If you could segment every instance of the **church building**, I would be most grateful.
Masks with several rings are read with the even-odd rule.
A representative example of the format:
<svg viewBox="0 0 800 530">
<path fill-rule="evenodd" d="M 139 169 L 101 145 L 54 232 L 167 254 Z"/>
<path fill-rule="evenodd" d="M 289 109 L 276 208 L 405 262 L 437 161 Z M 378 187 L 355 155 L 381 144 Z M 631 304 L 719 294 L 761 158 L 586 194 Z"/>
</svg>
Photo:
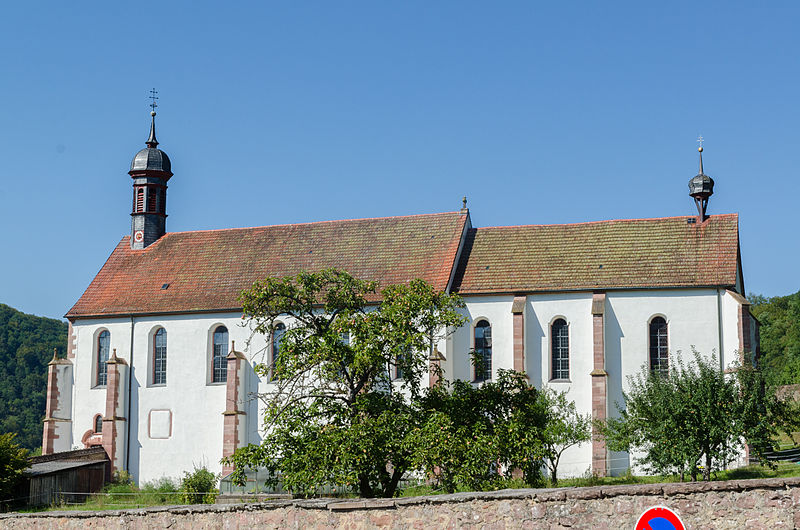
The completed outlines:
<svg viewBox="0 0 800 530">
<path fill-rule="evenodd" d="M 254 373 L 253 364 L 268 361 L 277 351 L 272 337 L 254 336 L 242 316 L 237 295 L 257 280 L 334 267 L 384 286 L 422 278 L 438 290 L 457 293 L 465 299 L 467 323 L 431 348 L 431 362 L 440 364 L 444 379 L 480 382 L 494 378 L 500 368 L 525 372 L 533 386 L 565 391 L 579 410 L 600 419 L 616 413 L 616 403 L 622 403 L 628 377 L 643 369 L 668 370 L 681 358 L 690 361 L 693 348 L 704 355 L 716 354 L 723 368 L 758 350 L 757 322 L 750 316 L 742 275 L 737 214 L 706 215 L 715 182 L 703 173 L 701 149 L 699 174 L 688 183 L 698 213 L 661 218 L 598 221 L 574 224 L 474 227 L 465 202 L 459 211 L 404 216 L 172 233 L 166 231 L 168 183 L 173 176 L 170 158 L 157 146 L 154 111 L 148 140 L 131 162 L 132 195 L 131 232 L 122 238 L 85 292 L 68 312 L 69 330 L 67 355 L 50 362 L 43 442 L 43 455 L 102 445 L 115 470 L 127 470 L 137 483 L 181 475 L 202 464 L 222 476 L 230 472 L 219 461 L 249 443 L 259 443 L 263 404 L 253 396 L 272 384 Z M 622 474 L 635 463 L 627 453 L 610 453 L 601 439 L 568 449 L 559 468 L 562 476 Z M 485 362 L 475 367 L 469 355 L 473 348 Z"/>
</svg>

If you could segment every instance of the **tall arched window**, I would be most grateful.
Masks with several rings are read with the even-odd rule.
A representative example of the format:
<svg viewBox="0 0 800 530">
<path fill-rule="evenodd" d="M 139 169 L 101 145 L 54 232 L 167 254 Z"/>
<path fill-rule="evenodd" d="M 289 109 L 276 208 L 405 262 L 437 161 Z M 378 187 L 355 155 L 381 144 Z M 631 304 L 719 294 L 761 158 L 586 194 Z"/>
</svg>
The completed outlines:
<svg viewBox="0 0 800 530">
<path fill-rule="evenodd" d="M 98 413 L 95 417 L 94 426 L 94 432 L 97 433 L 102 433 L 102 415 Z"/>
<path fill-rule="evenodd" d="M 167 343 L 167 334 L 164 328 L 160 328 L 154 335 L 153 360 L 153 376 L 152 381 L 154 385 L 161 385 L 166 384 Z"/>
<path fill-rule="evenodd" d="M 228 332 L 227 328 L 223 326 L 219 326 L 214 332 L 213 337 L 213 346 L 212 367 L 213 373 L 212 378 L 212 382 L 216 383 L 221 382 L 225 382 L 227 378 L 227 366 L 228 344 Z"/>
<path fill-rule="evenodd" d="M 487 320 L 481 320 L 475 324 L 474 333 L 474 350 L 477 361 L 475 368 L 475 381 L 483 381 L 491 379 L 492 371 L 492 349 L 491 326 Z"/>
<path fill-rule="evenodd" d="M 272 339 L 272 361 L 273 367 L 278 359 L 280 351 L 280 346 L 282 338 L 286 331 L 286 328 L 284 324 L 279 322 L 277 323 L 273 332 Z M 273 369 L 273 378 L 274 376 L 274 367 Z"/>
<path fill-rule="evenodd" d="M 569 380 L 569 346 L 568 325 L 564 319 L 559 318 L 554 321 L 551 326 L 552 350 L 552 379 L 557 380 Z"/>
<path fill-rule="evenodd" d="M 99 334 L 97 341 L 96 383 L 99 386 L 105 386 L 107 383 L 107 362 L 109 357 L 110 341 L 110 334 L 106 329 Z"/>
<path fill-rule="evenodd" d="M 666 320 L 662 317 L 656 317 L 651 320 L 649 327 L 649 344 L 650 370 L 662 374 L 667 374 L 669 365 L 668 360 L 668 328 Z"/>
</svg>

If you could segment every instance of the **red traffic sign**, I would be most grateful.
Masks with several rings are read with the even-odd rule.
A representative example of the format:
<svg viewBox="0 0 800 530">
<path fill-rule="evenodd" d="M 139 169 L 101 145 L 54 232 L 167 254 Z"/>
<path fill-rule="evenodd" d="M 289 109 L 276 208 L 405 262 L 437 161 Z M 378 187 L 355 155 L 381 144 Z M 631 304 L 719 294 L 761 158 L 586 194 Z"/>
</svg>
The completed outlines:
<svg viewBox="0 0 800 530">
<path fill-rule="evenodd" d="M 656 506 L 648 509 L 641 515 L 635 527 L 635 530 L 684 530 L 686 528 L 676 513 L 666 506 Z"/>
</svg>

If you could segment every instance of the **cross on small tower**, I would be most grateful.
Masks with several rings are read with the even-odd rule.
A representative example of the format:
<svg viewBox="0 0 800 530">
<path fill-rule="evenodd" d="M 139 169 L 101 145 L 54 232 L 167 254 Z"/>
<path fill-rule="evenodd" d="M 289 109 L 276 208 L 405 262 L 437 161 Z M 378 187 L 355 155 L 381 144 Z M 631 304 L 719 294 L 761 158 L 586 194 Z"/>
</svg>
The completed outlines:
<svg viewBox="0 0 800 530">
<path fill-rule="evenodd" d="M 150 92 L 151 95 L 149 97 L 152 101 L 150 105 L 149 105 L 154 113 L 155 112 L 155 108 L 157 108 L 158 104 L 157 106 L 156 100 L 160 98 L 157 97 L 157 92 L 155 88 L 152 88 Z"/>
<path fill-rule="evenodd" d="M 699 147 L 702 152 L 703 142 L 704 140 L 702 136 L 700 136 L 702 135 L 698 136 L 697 142 L 699 143 Z"/>
</svg>

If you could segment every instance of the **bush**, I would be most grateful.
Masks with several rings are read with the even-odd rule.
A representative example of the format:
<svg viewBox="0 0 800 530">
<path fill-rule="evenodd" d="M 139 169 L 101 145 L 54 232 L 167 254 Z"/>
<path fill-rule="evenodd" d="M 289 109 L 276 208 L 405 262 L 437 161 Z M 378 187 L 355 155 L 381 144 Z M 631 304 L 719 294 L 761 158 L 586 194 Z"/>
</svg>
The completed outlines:
<svg viewBox="0 0 800 530">
<path fill-rule="evenodd" d="M 180 504 L 182 500 L 182 495 L 178 494 L 180 486 L 171 479 L 164 477 L 155 481 L 146 483 L 141 488 L 140 502 L 148 505 L 169 504 Z"/>
<path fill-rule="evenodd" d="M 217 480 L 217 476 L 204 467 L 199 468 L 195 468 L 192 473 L 185 472 L 180 488 L 182 502 L 189 504 L 214 504 L 218 491 L 216 487 Z"/>
<path fill-rule="evenodd" d="M 105 486 L 103 491 L 108 494 L 104 498 L 100 503 L 123 504 L 127 504 L 132 502 L 134 496 L 139 490 L 127 471 L 123 470 L 118 470 L 113 473 L 111 482 Z"/>
<path fill-rule="evenodd" d="M 17 489 L 21 483 L 23 471 L 28 468 L 28 451 L 18 445 L 15 441 L 16 434 L 12 433 L 0 434 L 0 512 L 3 508 L 4 500 L 14 498 L 18 492 Z"/>
</svg>

